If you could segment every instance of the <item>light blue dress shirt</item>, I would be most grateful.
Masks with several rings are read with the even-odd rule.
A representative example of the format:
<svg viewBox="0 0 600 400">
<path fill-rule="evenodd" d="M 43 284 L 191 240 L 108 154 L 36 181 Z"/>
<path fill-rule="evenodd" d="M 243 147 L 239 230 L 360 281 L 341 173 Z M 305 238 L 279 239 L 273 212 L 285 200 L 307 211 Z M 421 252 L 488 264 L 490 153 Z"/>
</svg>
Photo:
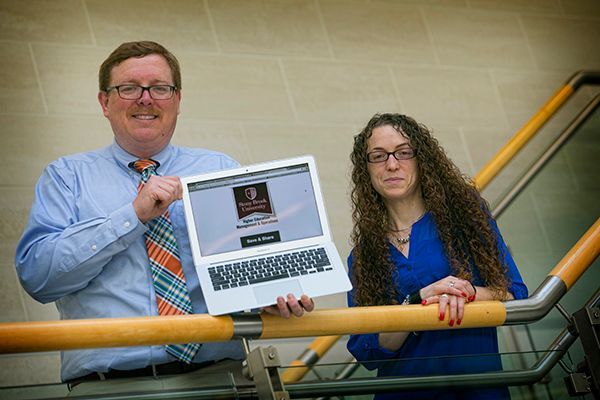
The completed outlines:
<svg viewBox="0 0 600 400">
<path fill-rule="evenodd" d="M 144 238 L 147 227 L 137 219 L 132 203 L 136 196 L 140 174 L 130 169 L 127 164 L 138 159 L 114 143 L 100 150 L 63 157 L 50 164 L 44 171 L 35 188 L 35 196 L 28 223 L 16 251 L 16 268 L 23 287 L 35 299 L 44 303 L 55 302 L 62 319 L 135 317 L 158 315 L 156 301 Z M 109 369 L 132 369 L 174 361 L 160 346 L 149 346 L 66 351 L 62 353 L 61 377 L 63 381 L 95 372 L 105 372 Z M 210 171 L 237 167 L 238 163 L 224 154 L 202 149 L 185 148 L 169 145 L 153 158 L 161 163 L 157 174 L 165 176 L 187 176 Z M 175 201 L 169 208 L 194 311 L 199 314 L 208 312 L 194 268 L 184 215 L 182 201 Z M 195 357 L 194 362 L 227 358 L 242 359 L 243 351 L 239 341 L 222 343 L 208 343 L 203 345 Z"/>
</svg>

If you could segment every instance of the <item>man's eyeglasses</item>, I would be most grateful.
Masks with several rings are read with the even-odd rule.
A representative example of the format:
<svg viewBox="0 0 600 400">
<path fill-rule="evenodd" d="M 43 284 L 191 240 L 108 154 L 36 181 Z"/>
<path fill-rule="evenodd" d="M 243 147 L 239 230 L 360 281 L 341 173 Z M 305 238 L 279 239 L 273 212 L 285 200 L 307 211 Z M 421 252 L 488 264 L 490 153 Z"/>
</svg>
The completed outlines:
<svg viewBox="0 0 600 400">
<path fill-rule="evenodd" d="M 155 100 L 166 100 L 172 98 L 174 93 L 177 88 L 176 86 L 168 85 L 155 85 L 144 87 L 146 86 L 134 85 L 119 85 L 106 88 L 106 93 L 112 90 L 116 90 L 120 98 L 127 100 L 135 100 L 139 99 L 143 96 L 143 92 L 147 90 L 151 98 Z"/>
<path fill-rule="evenodd" d="M 392 152 L 387 152 L 380 150 L 373 151 L 367 154 L 367 161 L 371 163 L 379 163 L 386 162 L 389 158 L 390 155 L 393 155 L 396 160 L 407 160 L 415 157 L 416 153 L 412 148 L 402 148 Z"/>
</svg>

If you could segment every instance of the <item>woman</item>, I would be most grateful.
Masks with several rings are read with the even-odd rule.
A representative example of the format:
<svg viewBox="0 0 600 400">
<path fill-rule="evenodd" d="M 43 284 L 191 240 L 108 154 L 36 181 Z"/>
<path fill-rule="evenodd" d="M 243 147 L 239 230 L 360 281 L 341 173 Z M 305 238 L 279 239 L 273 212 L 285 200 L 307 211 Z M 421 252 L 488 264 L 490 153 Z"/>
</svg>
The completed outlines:
<svg viewBox="0 0 600 400">
<path fill-rule="evenodd" d="M 481 197 L 472 182 L 461 174 L 426 128 L 411 118 L 400 114 L 376 114 L 355 138 L 351 159 L 353 164 L 351 193 L 354 226 L 351 238 L 354 246 L 348 261 L 350 274 L 354 287 L 348 298 L 350 306 L 406 304 L 438 304 L 439 320 L 448 320 L 449 330 L 352 335 L 348 343 L 348 350 L 369 369 L 378 369 L 378 376 L 432 375 L 482 372 L 501 369 L 496 328 L 450 329 L 461 325 L 465 304 L 473 301 L 518 299 L 527 297 L 527 290 L 492 218 L 487 204 Z M 510 398 L 508 388 L 443 388 L 445 389 L 375 395 L 375 399 L 428 398 L 459 399 L 495 399 Z"/>
</svg>

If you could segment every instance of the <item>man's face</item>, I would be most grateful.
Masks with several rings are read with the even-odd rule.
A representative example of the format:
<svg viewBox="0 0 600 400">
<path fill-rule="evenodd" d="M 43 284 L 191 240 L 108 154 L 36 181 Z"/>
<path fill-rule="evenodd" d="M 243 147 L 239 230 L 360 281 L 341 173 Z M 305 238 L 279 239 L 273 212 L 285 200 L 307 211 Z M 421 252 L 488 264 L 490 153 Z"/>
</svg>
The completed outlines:
<svg viewBox="0 0 600 400">
<path fill-rule="evenodd" d="M 109 120 L 118 144 L 128 152 L 142 158 L 146 158 L 158 153 L 169 143 L 174 132 L 179 112 L 181 94 L 179 90 L 175 92 L 172 98 L 165 100 L 156 100 L 151 98 L 149 91 L 143 91 L 142 97 L 136 100 L 127 100 L 120 98 L 117 90 L 113 89 L 108 92 L 99 91 L 98 98 L 105 117 Z M 110 78 L 110 87 L 128 84 L 139 85 L 145 87 L 155 85 L 174 85 L 171 69 L 162 55 L 152 54 L 141 58 L 130 58 L 113 67 Z"/>
</svg>

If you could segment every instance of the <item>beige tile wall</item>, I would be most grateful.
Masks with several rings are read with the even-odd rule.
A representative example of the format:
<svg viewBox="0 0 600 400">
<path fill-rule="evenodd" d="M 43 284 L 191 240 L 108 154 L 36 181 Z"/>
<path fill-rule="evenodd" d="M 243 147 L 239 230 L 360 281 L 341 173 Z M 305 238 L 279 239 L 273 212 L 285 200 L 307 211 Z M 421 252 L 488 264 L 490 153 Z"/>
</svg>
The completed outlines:
<svg viewBox="0 0 600 400">
<path fill-rule="evenodd" d="M 0 0 L 0 14 L 0 196 L 0 301 L 5 305 L 0 312 L 0 322 L 57 319 L 53 305 L 39 305 L 18 287 L 13 263 L 14 249 L 26 220 L 35 182 L 45 164 L 61 155 L 91 149 L 110 143 L 113 135 L 96 102 L 98 65 L 122 41 L 147 39 L 161 42 L 178 55 L 183 69 L 183 108 L 175 140 L 176 144 L 205 147 L 227 152 L 243 163 L 309 153 L 317 157 L 335 240 L 343 257 L 349 252 L 348 158 L 353 136 L 374 112 L 397 111 L 410 114 L 432 128 L 455 162 L 468 174 L 475 173 L 577 68 L 600 69 L 600 2 L 593 0 L 232 0 Z M 58 381 L 58 355 L 53 354 L 0 356 L 0 378 L 0 386 Z M 521 213 L 527 215 L 556 211 L 538 199 L 528 199 Z M 587 91 L 565 109 L 564 122 L 591 98 L 592 91 Z M 298 354 L 306 340 L 295 340 L 285 349 L 284 362 Z M 342 295 L 319 300 L 319 307 L 340 307 L 346 303 Z M 544 255 L 555 238 L 550 235 L 547 242 L 532 247 L 533 254 Z M 582 182 L 557 170 L 558 177 L 569 185 L 580 189 Z M 539 233 L 549 222 L 534 219 L 524 224 Z M 527 158 L 500 180 L 506 184 L 527 162 Z M 537 139 L 533 147 L 539 147 L 551 139 Z M 518 238 L 525 238 L 523 230 L 513 228 Z M 487 192 L 494 197 L 503 187 Z"/>
</svg>

